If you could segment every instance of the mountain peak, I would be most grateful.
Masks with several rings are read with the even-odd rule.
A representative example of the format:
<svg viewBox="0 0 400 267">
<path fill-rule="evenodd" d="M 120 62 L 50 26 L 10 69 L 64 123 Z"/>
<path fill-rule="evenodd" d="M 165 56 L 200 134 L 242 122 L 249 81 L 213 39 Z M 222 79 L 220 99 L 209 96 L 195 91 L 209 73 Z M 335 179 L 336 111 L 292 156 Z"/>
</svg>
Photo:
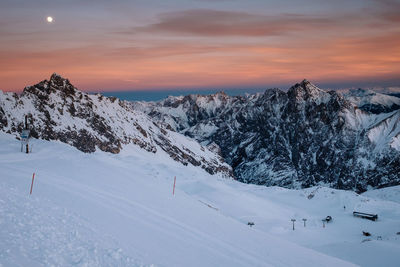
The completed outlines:
<svg viewBox="0 0 400 267">
<path fill-rule="evenodd" d="M 219 91 L 215 93 L 213 94 L 217 96 L 219 95 L 224 96 L 229 96 L 222 90 Z"/>
<path fill-rule="evenodd" d="M 60 75 L 56 73 L 53 73 L 50 78 L 49 83 L 50 87 L 54 88 L 52 89 L 60 90 L 62 91 L 68 95 L 74 95 L 76 90 L 74 86 L 70 83 L 68 79 L 63 77 Z"/>
<path fill-rule="evenodd" d="M 25 87 L 22 94 L 30 94 L 41 95 L 41 97 L 45 97 L 45 96 L 58 91 L 63 93 L 65 96 L 68 95 L 74 95 L 77 90 L 69 81 L 69 80 L 56 73 L 53 73 L 50 78 L 49 80 L 44 80 L 32 86 L 29 86 Z"/>
<path fill-rule="evenodd" d="M 62 86 L 63 87 L 67 86 L 65 85 L 70 85 L 70 83 L 68 79 L 64 78 L 60 75 L 56 73 L 53 73 L 50 78 L 49 82 L 51 83 L 49 84 L 56 85 L 58 87 Z"/>
<path fill-rule="evenodd" d="M 310 99 L 313 100 L 317 100 L 317 102 L 324 102 L 329 101 L 329 97 L 330 95 L 325 91 L 319 88 L 306 79 L 299 83 L 297 83 L 288 90 L 288 94 L 289 98 L 296 99 L 296 101 L 306 101 Z"/>
<path fill-rule="evenodd" d="M 306 79 L 303 80 L 299 83 L 297 83 L 293 86 L 291 87 L 299 87 L 309 91 L 323 91 Z"/>
<path fill-rule="evenodd" d="M 64 79 L 63 77 L 55 72 L 51 75 L 50 80 L 59 79 L 59 78 Z"/>
<path fill-rule="evenodd" d="M 300 84 L 305 86 L 306 85 L 313 84 L 311 82 L 306 79 L 303 79 L 303 80 Z"/>
</svg>

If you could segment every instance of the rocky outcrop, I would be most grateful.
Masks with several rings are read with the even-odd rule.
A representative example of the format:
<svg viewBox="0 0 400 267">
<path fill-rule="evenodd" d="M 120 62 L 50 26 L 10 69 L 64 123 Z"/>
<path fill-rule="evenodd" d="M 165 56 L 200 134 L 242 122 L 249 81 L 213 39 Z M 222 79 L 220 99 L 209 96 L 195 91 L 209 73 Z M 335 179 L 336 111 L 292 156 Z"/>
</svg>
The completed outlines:
<svg viewBox="0 0 400 267">
<path fill-rule="evenodd" d="M 0 92 L 0 130 L 19 136 L 24 126 L 24 117 L 28 116 L 32 137 L 48 140 L 57 140 L 71 145 L 84 152 L 89 153 L 99 150 L 112 153 L 119 153 L 126 145 L 133 144 L 147 151 L 153 153 L 163 151 L 173 159 L 185 165 L 191 165 L 200 167 L 212 174 L 219 174 L 225 177 L 232 177 L 232 171 L 220 155 L 198 144 L 197 142 L 165 128 L 152 120 L 149 116 L 139 111 L 132 110 L 131 104 L 112 97 L 105 97 L 99 94 L 93 95 L 82 92 L 76 88 L 67 80 L 54 73 L 49 80 L 45 80 L 33 86 L 26 87 L 20 96 L 16 94 Z"/>
</svg>

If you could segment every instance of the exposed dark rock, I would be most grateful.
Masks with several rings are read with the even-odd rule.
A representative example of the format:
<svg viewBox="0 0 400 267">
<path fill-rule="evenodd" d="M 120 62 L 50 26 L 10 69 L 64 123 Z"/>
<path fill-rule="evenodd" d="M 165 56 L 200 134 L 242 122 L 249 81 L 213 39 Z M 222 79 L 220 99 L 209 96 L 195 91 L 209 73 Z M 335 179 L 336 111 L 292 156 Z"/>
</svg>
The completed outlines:
<svg viewBox="0 0 400 267">
<path fill-rule="evenodd" d="M 3 128 L 8 126 L 8 123 L 7 118 L 4 111 L 2 107 L 0 107 L 0 128 Z"/>
<path fill-rule="evenodd" d="M 400 109 L 400 105 L 394 104 L 389 107 L 387 106 L 374 104 L 368 103 L 370 104 L 366 104 L 359 107 L 362 110 L 376 114 L 384 113 L 388 113 Z"/>
</svg>

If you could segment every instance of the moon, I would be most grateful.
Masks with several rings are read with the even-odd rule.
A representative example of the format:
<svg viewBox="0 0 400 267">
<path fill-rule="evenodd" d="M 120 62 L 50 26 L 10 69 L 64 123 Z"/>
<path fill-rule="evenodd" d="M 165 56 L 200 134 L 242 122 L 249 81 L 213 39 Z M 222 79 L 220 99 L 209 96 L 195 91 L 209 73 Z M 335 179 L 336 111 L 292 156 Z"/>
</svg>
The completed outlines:
<svg viewBox="0 0 400 267">
<path fill-rule="evenodd" d="M 53 17 L 49 16 L 46 18 L 46 19 L 48 23 L 52 23 L 53 21 Z"/>
</svg>

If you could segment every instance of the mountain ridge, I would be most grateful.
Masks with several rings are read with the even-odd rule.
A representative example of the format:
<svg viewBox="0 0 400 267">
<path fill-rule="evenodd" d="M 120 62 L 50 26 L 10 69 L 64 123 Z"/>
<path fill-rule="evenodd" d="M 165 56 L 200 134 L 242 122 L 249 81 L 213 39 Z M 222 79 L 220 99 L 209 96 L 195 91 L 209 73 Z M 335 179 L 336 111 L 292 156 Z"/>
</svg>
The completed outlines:
<svg viewBox="0 0 400 267">
<path fill-rule="evenodd" d="M 0 92 L 0 130 L 18 137 L 24 127 L 24 118 L 28 115 L 32 137 L 47 140 L 57 140 L 69 144 L 86 153 L 92 153 L 98 149 L 109 153 L 118 153 L 127 145 L 133 144 L 151 153 L 156 153 L 161 150 L 168 154 L 171 158 L 185 165 L 190 164 L 201 168 L 212 174 L 218 174 L 225 177 L 232 177 L 231 169 L 224 161 L 221 156 L 192 140 L 184 137 L 159 125 L 147 115 L 139 111 L 132 110 L 129 103 L 113 97 L 106 97 L 99 94 L 91 95 L 78 90 L 69 81 L 54 73 L 49 80 L 44 80 L 33 86 L 27 86 L 19 97 L 17 94 Z"/>
<path fill-rule="evenodd" d="M 222 102 L 218 99 L 219 95 L 197 96 L 195 101 L 189 96 L 173 98 L 152 103 L 136 102 L 132 104 L 134 108 L 143 111 L 168 127 L 194 138 L 203 144 L 215 143 L 221 147 L 222 154 L 227 162 L 233 167 L 235 175 L 241 182 L 270 185 L 275 185 L 294 188 L 323 184 L 337 188 L 364 191 L 371 187 L 381 187 L 398 184 L 400 180 L 398 176 L 400 161 L 398 141 L 400 134 L 399 126 L 395 128 L 397 115 L 400 111 L 394 111 L 390 113 L 372 114 L 356 106 L 343 95 L 335 91 L 328 92 L 318 88 L 306 79 L 290 88 L 287 92 L 277 89 L 268 89 L 264 93 L 245 96 L 227 96 Z M 384 125 L 392 125 L 392 132 Z"/>
<path fill-rule="evenodd" d="M 119 153 L 125 145 L 133 144 L 154 154 L 161 149 L 173 159 L 185 165 L 189 164 L 200 167 L 212 174 L 217 174 L 227 177 L 234 177 L 243 182 L 271 186 L 276 185 L 291 188 L 297 188 L 324 185 L 341 189 L 349 189 L 361 192 L 370 189 L 400 184 L 400 110 L 376 114 L 363 109 L 338 92 L 322 90 L 307 80 L 295 84 L 286 92 L 276 88 L 267 90 L 263 93 L 241 96 L 230 96 L 222 92 L 209 95 L 191 95 L 167 98 L 157 102 L 134 102 L 122 101 L 114 97 L 105 97 L 99 94 L 91 95 L 80 91 L 67 80 L 55 73 L 50 78 L 35 85 L 26 87 L 20 95 L 0 92 L 0 130 L 18 136 L 24 125 L 23 119 L 25 115 L 31 116 L 31 135 L 36 138 L 60 141 L 71 145 L 84 152 L 90 153 L 99 149 L 106 152 Z M 193 139 L 184 138 L 182 134 Z"/>
</svg>

